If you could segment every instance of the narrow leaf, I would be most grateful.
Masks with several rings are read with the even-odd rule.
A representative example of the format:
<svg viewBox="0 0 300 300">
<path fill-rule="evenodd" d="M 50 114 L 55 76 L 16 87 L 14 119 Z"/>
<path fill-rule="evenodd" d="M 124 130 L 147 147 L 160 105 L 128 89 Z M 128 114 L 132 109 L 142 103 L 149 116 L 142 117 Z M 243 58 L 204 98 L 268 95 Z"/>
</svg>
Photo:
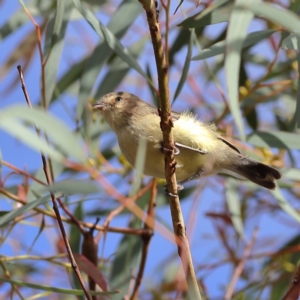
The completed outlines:
<svg viewBox="0 0 300 300">
<path fill-rule="evenodd" d="M 60 9 L 64 6 L 64 11 L 56 11 L 56 17 L 50 21 L 51 26 L 49 26 L 46 32 L 44 53 L 47 55 L 47 59 L 45 67 L 45 84 L 46 92 L 45 90 L 46 101 L 46 105 L 49 105 L 56 85 L 56 81 L 57 73 L 60 63 L 61 56 L 64 44 L 65 38 L 64 38 L 71 10 L 73 6 L 71 0 L 60 0 L 57 4 Z"/>
<path fill-rule="evenodd" d="M 228 21 L 233 7 L 232 1 L 226 0 L 220 0 L 218 1 L 217 1 L 212 5 L 203 11 L 193 16 L 188 18 L 178 25 L 184 28 L 196 28 Z M 226 4 L 228 5 L 223 5 Z"/>
<path fill-rule="evenodd" d="M 88 59 L 84 68 L 83 73 L 81 80 L 78 103 L 77 108 L 77 119 L 80 119 L 81 115 L 91 93 L 92 89 L 101 70 L 104 65 L 113 52 L 113 50 L 105 41 L 96 47 L 91 55 Z M 130 14 L 136 17 L 138 16 L 142 9 L 142 7 L 137 1 L 133 0 L 123 1 L 116 11 L 113 15 L 107 27 L 108 30 L 111 30 L 111 33 L 115 35 L 116 39 L 120 40 L 121 38 L 132 24 L 136 18 L 126 18 L 122 17 Z"/>
<path fill-rule="evenodd" d="M 31 210 L 40 205 L 45 203 L 50 200 L 50 196 L 48 195 L 46 196 L 45 196 L 30 202 L 25 205 L 24 205 L 17 209 L 13 210 L 1 217 L 0 218 L 0 227 L 4 227 L 4 226 L 15 218 L 25 213 L 30 210 Z"/>
<path fill-rule="evenodd" d="M 282 194 L 279 188 L 275 189 L 276 190 L 271 191 L 272 195 L 274 196 L 277 201 L 278 205 L 288 214 L 298 222 L 300 223 L 300 216 L 298 212 L 291 206 Z"/>
<path fill-rule="evenodd" d="M 124 62 L 119 56 L 115 57 L 111 64 L 108 72 L 103 79 L 99 85 L 96 90 L 95 97 L 95 99 L 98 99 L 105 94 L 114 90 L 120 84 L 122 80 L 131 69 L 126 62 Z M 130 51 L 135 59 L 137 59 L 141 53 L 144 48 L 145 44 L 147 40 L 145 39 L 141 39 L 141 40 L 134 44 L 130 49 Z M 147 75 L 149 79 L 150 78 L 148 73 Z"/>
<path fill-rule="evenodd" d="M 237 189 L 237 184 L 236 180 L 232 178 L 228 178 L 226 181 L 226 200 L 227 204 L 231 217 L 232 222 L 235 229 L 239 235 L 240 237 L 244 238 L 244 234 L 243 221 L 241 215 L 240 198 L 239 200 Z"/>
<path fill-rule="evenodd" d="M 52 184 L 53 185 L 47 187 L 50 191 L 55 192 L 61 192 L 69 195 L 74 194 L 90 194 L 99 192 L 99 190 L 97 186 L 91 181 L 85 180 L 66 180 L 64 181 L 56 182 Z"/>
<path fill-rule="evenodd" d="M 297 14 L 296 14 L 291 11 L 287 10 L 282 7 L 279 8 L 272 4 L 255 1 L 244 1 L 243 3 L 239 3 L 241 6 L 250 10 L 256 15 L 262 17 L 279 25 L 292 32 L 300 32 L 300 20 Z"/>
<path fill-rule="evenodd" d="M 231 14 L 227 32 L 226 43 L 226 51 L 225 68 L 225 72 L 227 80 L 227 85 L 229 100 L 229 106 L 237 127 L 241 140 L 245 140 L 245 136 L 243 123 L 242 118 L 239 107 L 238 89 L 239 85 L 239 81 L 238 77 L 239 73 L 241 58 L 241 52 L 242 46 L 247 34 L 247 30 L 250 23 L 254 14 L 244 9 L 240 9 L 235 7 Z M 237 0 L 236 5 L 243 3 L 248 0 Z"/>
<path fill-rule="evenodd" d="M 1 282 L 8 282 L 18 286 L 28 287 L 34 289 L 43 290 L 52 292 L 57 293 L 72 295 L 80 296 L 81 295 L 85 295 L 83 290 L 81 289 L 73 289 L 57 288 L 52 286 L 48 286 L 39 284 L 28 283 L 28 282 L 14 280 L 3 277 L 0 278 Z M 95 292 L 89 291 L 90 296 L 91 295 L 108 295 L 117 294 L 118 292 L 119 291 L 107 292 Z"/>
<path fill-rule="evenodd" d="M 29 145 L 30 141 L 24 136 L 18 134 L 14 128 L 7 128 L 8 127 L 6 123 L 10 120 L 14 119 L 15 122 L 10 121 L 10 124 L 15 123 L 17 127 L 21 125 L 17 125 L 17 120 L 25 121 L 35 125 L 47 134 L 49 138 L 53 141 L 60 150 L 68 156 L 74 157 L 83 162 L 85 156 L 79 140 L 74 133 L 67 128 L 65 124 L 58 119 L 48 114 L 43 110 L 35 107 L 31 109 L 25 106 L 15 105 L 17 106 L 12 106 L 1 112 L 0 113 L 0 126 L 6 126 L 7 129 L 17 137 Z M 39 140 L 41 139 L 35 137 Z"/>
<path fill-rule="evenodd" d="M 78 0 L 73 0 L 74 4 L 87 21 L 99 36 L 105 40 L 111 49 L 117 53 L 128 65 L 134 69 L 141 75 L 146 78 L 146 74 L 145 74 L 140 66 L 125 47 L 124 47 L 112 33 L 109 29 L 104 26 L 86 6 Z"/>
<path fill-rule="evenodd" d="M 247 142 L 255 146 L 262 147 L 278 148 L 283 149 L 295 149 L 299 150 L 300 148 L 300 142 L 299 135 L 297 134 L 285 132 L 275 131 L 266 132 L 262 132 L 256 131 L 258 132 L 254 132 L 247 137 Z"/>
<path fill-rule="evenodd" d="M 199 60 L 204 59 L 215 56 L 220 54 L 224 54 L 225 53 L 226 45 L 226 41 L 222 41 L 215 44 L 208 48 L 204 49 L 198 54 L 191 59 L 194 60 Z M 242 49 L 246 48 L 259 43 L 259 42 L 273 34 L 273 33 L 277 31 L 274 30 L 264 30 L 260 31 L 256 31 L 249 34 L 247 36 L 243 42 L 242 47 Z"/>
<path fill-rule="evenodd" d="M 61 153 L 54 149 L 43 140 L 37 137 L 36 133 L 20 124 L 15 120 L 9 119 L 5 120 L 0 118 L 0 127 L 7 132 L 11 134 L 11 135 L 25 143 L 27 145 L 40 152 L 40 151 L 46 154 L 51 158 L 57 161 L 62 162 L 64 161 L 65 157 Z"/>
<path fill-rule="evenodd" d="M 187 78 L 191 58 L 192 54 L 193 41 L 194 37 L 194 29 L 193 29 L 189 31 L 190 36 L 187 52 L 181 76 L 177 87 L 174 95 L 173 102 L 173 104 L 180 93 L 185 82 Z"/>
</svg>

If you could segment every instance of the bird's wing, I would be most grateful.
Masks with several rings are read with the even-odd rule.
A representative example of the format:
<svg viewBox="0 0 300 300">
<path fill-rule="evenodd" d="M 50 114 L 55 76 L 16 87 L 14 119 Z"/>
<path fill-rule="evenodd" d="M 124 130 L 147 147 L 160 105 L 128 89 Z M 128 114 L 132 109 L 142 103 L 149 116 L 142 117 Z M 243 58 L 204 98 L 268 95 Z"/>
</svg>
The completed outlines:
<svg viewBox="0 0 300 300">
<path fill-rule="evenodd" d="M 219 137 L 220 141 L 221 140 L 227 145 L 234 150 L 240 154 L 240 151 L 232 144 L 224 138 L 220 136 Z"/>
</svg>

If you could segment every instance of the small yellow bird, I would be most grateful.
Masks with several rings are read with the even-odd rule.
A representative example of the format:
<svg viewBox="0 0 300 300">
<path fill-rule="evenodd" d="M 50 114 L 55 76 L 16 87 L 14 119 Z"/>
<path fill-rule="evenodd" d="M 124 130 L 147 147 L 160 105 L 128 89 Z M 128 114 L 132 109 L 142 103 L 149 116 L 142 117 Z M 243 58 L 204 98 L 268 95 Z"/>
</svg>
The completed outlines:
<svg viewBox="0 0 300 300">
<path fill-rule="evenodd" d="M 282 175 L 280 172 L 273 168 L 242 155 L 237 148 L 219 135 L 214 124 L 205 124 L 196 119 L 192 113 L 186 112 L 180 114 L 172 112 L 174 124 L 173 133 L 177 153 L 176 158 L 176 177 L 180 184 L 197 178 L 201 176 L 208 176 L 220 172 L 228 173 L 237 177 L 245 178 L 268 189 L 273 189 L 276 187 L 275 180 L 280 179 Z M 121 151 L 130 164 L 134 166 L 140 138 L 143 137 L 147 142 L 146 156 L 143 173 L 150 176 L 161 178 L 165 178 L 165 174 L 164 155 L 161 150 L 162 146 L 162 134 L 160 126 L 160 119 L 157 109 L 142 100 L 138 97 L 132 94 L 124 92 L 113 92 L 105 95 L 97 102 L 93 105 L 93 109 L 100 110 L 105 119 L 116 134 Z"/>
</svg>

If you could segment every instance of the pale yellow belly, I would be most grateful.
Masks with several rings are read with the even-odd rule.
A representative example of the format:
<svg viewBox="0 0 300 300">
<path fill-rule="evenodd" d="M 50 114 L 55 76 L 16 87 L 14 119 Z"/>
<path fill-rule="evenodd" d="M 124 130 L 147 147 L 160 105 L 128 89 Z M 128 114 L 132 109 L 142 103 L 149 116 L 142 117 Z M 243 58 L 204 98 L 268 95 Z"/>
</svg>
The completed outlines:
<svg viewBox="0 0 300 300">
<path fill-rule="evenodd" d="M 176 172 L 177 181 L 182 181 L 194 175 L 202 169 L 204 163 L 208 161 L 209 157 L 209 154 L 203 155 L 193 151 L 185 149 L 180 149 L 180 154 L 175 157 L 177 163 Z M 146 175 L 161 178 L 165 178 L 165 168 L 164 155 L 161 150 L 159 142 L 148 141 L 147 144 L 146 158 L 144 164 L 144 169 L 143 173 Z M 136 156 L 138 148 L 138 143 L 135 139 L 125 140 L 119 137 L 119 145 L 123 154 L 130 164 L 135 168 L 136 162 Z"/>
</svg>

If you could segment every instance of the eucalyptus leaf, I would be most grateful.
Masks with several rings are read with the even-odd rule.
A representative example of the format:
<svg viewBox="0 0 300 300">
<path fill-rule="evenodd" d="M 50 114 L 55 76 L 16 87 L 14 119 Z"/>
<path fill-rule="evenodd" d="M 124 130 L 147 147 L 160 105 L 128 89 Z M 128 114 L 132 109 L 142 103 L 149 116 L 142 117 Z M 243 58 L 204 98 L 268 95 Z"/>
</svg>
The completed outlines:
<svg viewBox="0 0 300 300">
<path fill-rule="evenodd" d="M 226 181 L 226 200 L 227 204 L 230 214 L 233 226 L 241 238 L 244 238 L 244 232 L 243 221 L 241 215 L 241 211 L 240 200 L 238 195 L 237 186 L 237 181 L 233 178 L 229 177 Z"/>
<path fill-rule="evenodd" d="M 288 149 L 290 150 L 295 149 L 299 150 L 300 148 L 300 142 L 299 135 L 297 134 L 278 131 L 271 131 L 267 132 L 258 131 L 251 133 L 247 138 L 247 142 L 255 146 L 262 147 L 278 148 L 283 149 Z"/>
</svg>

